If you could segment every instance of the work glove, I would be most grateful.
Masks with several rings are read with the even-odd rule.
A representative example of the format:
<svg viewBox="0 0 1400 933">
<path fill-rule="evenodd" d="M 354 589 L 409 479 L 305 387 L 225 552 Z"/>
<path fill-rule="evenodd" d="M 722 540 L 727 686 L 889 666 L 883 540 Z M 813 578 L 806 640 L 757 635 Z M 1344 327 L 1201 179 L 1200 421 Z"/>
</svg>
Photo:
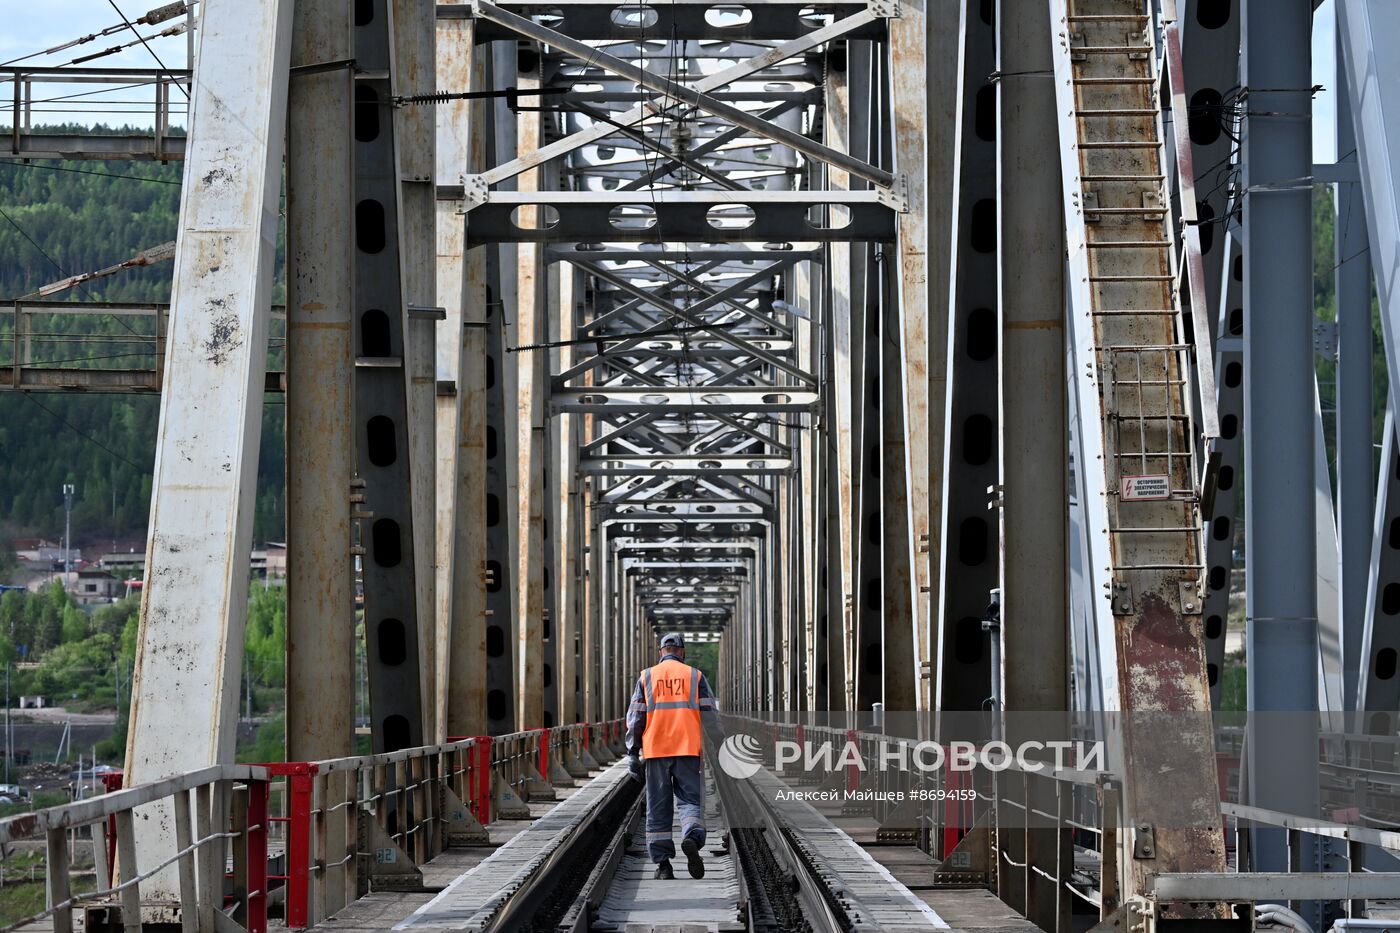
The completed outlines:
<svg viewBox="0 0 1400 933">
<path fill-rule="evenodd" d="M 639 756 L 633 754 L 628 757 L 628 767 L 629 777 L 639 783 L 644 783 L 645 780 L 642 762 Z"/>
</svg>

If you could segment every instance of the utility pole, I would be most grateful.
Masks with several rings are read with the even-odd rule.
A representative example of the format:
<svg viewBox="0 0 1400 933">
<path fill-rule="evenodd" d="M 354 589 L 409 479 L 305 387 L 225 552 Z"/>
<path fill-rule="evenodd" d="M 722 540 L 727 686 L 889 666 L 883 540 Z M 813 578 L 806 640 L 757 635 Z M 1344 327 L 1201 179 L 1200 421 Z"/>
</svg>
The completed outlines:
<svg viewBox="0 0 1400 933">
<path fill-rule="evenodd" d="M 65 506 L 64 560 L 64 574 L 65 586 L 69 585 L 68 576 L 72 571 L 71 548 L 71 513 L 73 497 L 75 489 L 74 484 L 63 484 L 63 491 Z"/>
</svg>

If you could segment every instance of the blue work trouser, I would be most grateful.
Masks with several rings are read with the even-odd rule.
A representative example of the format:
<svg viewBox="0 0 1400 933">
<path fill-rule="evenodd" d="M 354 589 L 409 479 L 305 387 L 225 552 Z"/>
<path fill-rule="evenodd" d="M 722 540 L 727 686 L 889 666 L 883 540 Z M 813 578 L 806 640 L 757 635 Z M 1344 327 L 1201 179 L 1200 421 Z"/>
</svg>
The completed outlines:
<svg viewBox="0 0 1400 933">
<path fill-rule="evenodd" d="M 678 799 L 682 838 L 693 838 L 702 847 L 706 836 L 703 819 L 704 793 L 702 758 L 698 756 L 677 756 L 646 759 L 646 839 L 651 860 L 655 863 L 671 859 L 676 851 L 672 836 L 673 820 L 673 796 Z"/>
</svg>

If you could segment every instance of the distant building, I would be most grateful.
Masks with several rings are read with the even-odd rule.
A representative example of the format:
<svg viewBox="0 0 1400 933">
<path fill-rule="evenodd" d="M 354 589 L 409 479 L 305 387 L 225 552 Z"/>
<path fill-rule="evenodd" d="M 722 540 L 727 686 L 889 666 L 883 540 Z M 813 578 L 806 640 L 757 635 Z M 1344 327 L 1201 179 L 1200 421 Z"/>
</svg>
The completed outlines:
<svg viewBox="0 0 1400 933">
<path fill-rule="evenodd" d="M 131 577 L 143 577 L 145 565 L 145 551 L 133 551 L 126 553 L 109 553 L 102 556 L 99 561 L 100 566 L 118 576 Z"/>
<path fill-rule="evenodd" d="M 65 552 L 59 543 L 40 538 L 20 538 L 14 540 L 13 544 L 15 556 L 21 561 L 48 569 L 61 569 L 66 561 Z M 66 557 L 75 564 L 81 561 L 81 548 L 72 548 Z"/>
<path fill-rule="evenodd" d="M 269 542 L 266 549 L 266 573 L 269 578 L 278 579 L 285 579 L 287 572 L 287 552 L 285 544 Z"/>
<path fill-rule="evenodd" d="M 96 563 L 80 572 L 93 575 L 90 581 L 79 580 L 75 569 L 73 586 L 65 582 L 65 587 L 76 596 L 90 595 L 82 590 L 83 585 L 98 585 L 100 576 L 114 578 L 115 591 L 111 598 L 120 598 L 133 590 L 138 591 L 145 572 L 146 558 L 145 551 L 132 548 L 125 552 L 116 551 L 104 553 Z M 31 581 L 28 588 L 37 591 L 54 579 L 61 578 L 63 565 L 62 549 L 39 539 L 24 539 L 29 546 L 27 550 L 17 552 L 19 558 L 29 564 L 31 571 L 44 571 L 43 579 Z M 250 552 L 250 571 L 253 577 L 271 580 L 285 580 L 287 573 L 287 552 L 285 543 L 270 542 L 264 547 Z M 81 551 L 73 549 L 74 568 L 80 563 Z M 51 563 L 35 564 L 36 560 L 41 557 L 52 558 Z"/>
<path fill-rule="evenodd" d="M 285 543 L 269 542 L 265 548 L 253 550 L 250 556 L 250 570 L 253 576 L 265 578 L 269 580 L 278 579 L 285 579 L 287 571 L 287 553 Z"/>
<path fill-rule="evenodd" d="M 122 597 L 126 590 L 125 584 L 104 570 L 93 567 L 66 573 L 60 572 L 54 575 L 52 579 L 59 581 L 79 605 L 111 602 Z M 51 581 L 47 579 L 36 579 L 30 583 L 28 589 L 38 593 L 47 587 Z"/>
</svg>

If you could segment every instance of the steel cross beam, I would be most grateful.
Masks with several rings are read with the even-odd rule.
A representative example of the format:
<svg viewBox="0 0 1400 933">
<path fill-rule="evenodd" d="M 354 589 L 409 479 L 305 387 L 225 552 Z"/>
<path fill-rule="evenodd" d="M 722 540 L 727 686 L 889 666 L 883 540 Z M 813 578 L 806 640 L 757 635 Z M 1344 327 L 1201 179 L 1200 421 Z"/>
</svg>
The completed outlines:
<svg viewBox="0 0 1400 933">
<path fill-rule="evenodd" d="M 771 276 L 774 272 L 775 264 L 685 309 L 654 298 L 642 289 L 594 264 L 580 263 L 582 267 L 600 279 L 614 284 L 621 290 L 647 300 L 666 313 L 692 326 L 711 332 L 718 338 L 748 353 L 755 358 L 793 376 L 803 385 L 812 386 L 816 381 L 811 374 L 725 328 L 698 316 L 702 311 Z M 612 348 L 615 356 L 619 348 Z"/>
<path fill-rule="evenodd" d="M 792 261 L 786 258 L 773 263 L 709 296 L 692 304 L 686 310 L 693 317 L 756 286 L 769 281 Z M 648 341 L 646 335 L 629 335 L 622 343 L 571 367 L 554 378 L 557 385 L 592 370 L 608 355 L 614 356 L 624 354 Z M 603 278 L 634 298 L 640 308 L 649 305 L 660 311 L 675 314 L 675 306 L 664 301 L 659 294 L 647 291 L 626 281 L 623 277 L 604 273 Z M 751 349 L 750 345 L 729 333 L 729 328 L 717 321 L 698 324 L 687 322 L 746 352 Z M 578 259 L 578 263 L 588 271 L 596 274 L 601 268 L 594 263 Z"/>
<path fill-rule="evenodd" d="M 745 128 L 737 126 L 726 130 L 690 150 L 685 165 L 724 147 L 726 143 L 742 137 Z M 672 159 L 667 162 L 645 172 L 621 187 L 625 191 L 645 189 L 668 175 L 683 164 L 680 160 Z M 798 102 L 786 101 L 758 113 L 757 118 L 766 121 L 774 120 L 791 110 Z"/>
<path fill-rule="evenodd" d="M 857 175 L 885 188 L 891 188 L 897 182 L 894 175 L 825 145 L 815 142 L 806 136 L 761 119 L 757 115 L 719 100 L 696 88 L 679 83 L 640 67 L 534 21 L 507 11 L 486 0 L 476 0 L 472 8 L 478 17 L 488 19 L 507 27 L 519 34 L 568 53 L 583 61 L 596 65 L 648 89 L 683 102 L 785 145 L 818 161 L 840 166 Z"/>
<path fill-rule="evenodd" d="M 694 474 L 708 476 L 791 475 L 795 467 L 791 457 L 739 455 L 734 456 L 657 454 L 650 456 L 620 457 L 613 454 L 581 460 L 579 467 L 582 473 L 592 475 L 633 476 L 681 476 Z"/>
<path fill-rule="evenodd" d="M 837 39 L 880 18 L 872 9 L 866 9 L 766 51 L 698 81 L 694 85 L 694 91 L 708 93 Z M 578 131 L 509 162 L 495 167 L 477 176 L 468 176 L 463 180 L 467 188 L 482 192 L 533 167 L 614 134 L 618 124 L 628 126 L 640 122 L 657 110 L 658 101 L 652 99 L 646 107 L 638 106 L 616 117 L 614 123 L 594 126 Z"/>
<path fill-rule="evenodd" d="M 725 189 L 741 191 L 746 189 L 720 172 L 696 161 L 697 156 L 692 151 L 683 158 L 672 160 L 671 164 L 677 167 L 685 167 Z M 654 140 L 643 131 L 620 125 L 617 133 L 663 156 L 671 156 L 671 150 L 661 144 L 660 140 Z M 604 110 L 575 103 L 573 109 L 595 121 L 609 124 L 613 122 L 610 114 Z"/>
<path fill-rule="evenodd" d="M 692 274 L 674 267 L 654 258 L 647 258 L 642 261 L 649 266 L 663 272 L 677 280 L 686 287 L 686 294 L 698 293 L 703 297 L 708 297 L 713 294 L 708 283 L 702 282 L 699 277 L 702 273 Z M 793 327 L 748 306 L 731 300 L 729 304 L 736 311 L 756 324 L 772 330 L 783 337 L 789 338 L 793 337 Z M 816 208 L 819 202 L 828 204 L 832 203 L 823 197 L 815 198 L 811 207 Z M 790 267 L 801 268 L 800 264 L 793 263 Z M 683 262 L 675 265 L 687 265 Z"/>
<path fill-rule="evenodd" d="M 642 258 L 642 262 L 669 277 L 671 281 L 664 283 L 657 291 L 668 295 L 683 290 L 688 298 L 694 292 L 700 292 L 702 299 L 713 299 L 721 296 L 700 283 L 699 277 L 712 272 L 719 263 L 705 263 L 692 274 L 680 271 L 666 264 L 650 258 Z M 728 294 L 721 300 L 733 310 L 725 312 L 725 318 L 736 312 L 760 324 L 771 327 L 784 337 L 791 336 L 786 329 L 749 308 L 745 302 L 755 300 L 751 297 L 740 301 L 732 294 Z M 635 296 L 633 300 L 616 311 L 638 310 L 649 305 L 664 310 L 662 306 Z M 618 276 L 624 279 L 643 270 L 618 270 Z M 787 262 L 772 263 L 768 268 L 783 267 L 792 264 Z M 727 333 L 735 325 L 731 322 L 724 325 Z M 596 267 L 597 260 L 590 260 L 590 265 Z M 764 284 L 761 278 L 757 284 Z"/>
<path fill-rule="evenodd" d="M 713 389 L 683 387 L 625 386 L 557 389 L 552 393 L 551 404 L 556 411 L 569 411 L 686 414 L 732 413 L 749 414 L 758 411 L 778 413 L 810 411 L 819 401 L 818 392 L 773 386 L 742 386 Z"/>
</svg>

